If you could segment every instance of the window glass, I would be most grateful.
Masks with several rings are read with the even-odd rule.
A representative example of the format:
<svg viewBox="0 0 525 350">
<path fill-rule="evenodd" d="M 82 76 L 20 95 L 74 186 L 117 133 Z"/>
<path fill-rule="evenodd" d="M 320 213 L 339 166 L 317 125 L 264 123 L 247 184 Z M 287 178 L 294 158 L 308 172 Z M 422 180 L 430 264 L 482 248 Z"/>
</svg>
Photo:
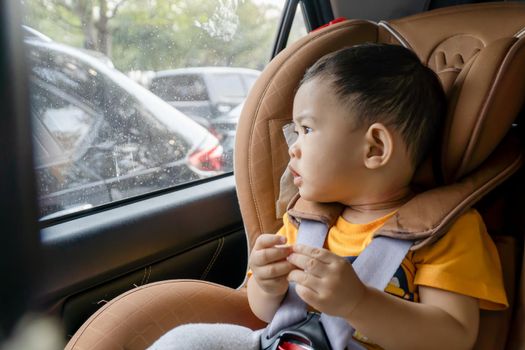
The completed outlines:
<svg viewBox="0 0 525 350">
<path fill-rule="evenodd" d="M 307 34 L 306 26 L 304 21 L 304 17 L 303 13 L 302 8 L 299 3 L 296 9 L 296 10 L 290 31 L 289 38 L 288 36 L 287 46 L 296 41 Z"/>
<path fill-rule="evenodd" d="M 166 101 L 200 101 L 207 100 L 208 96 L 205 84 L 201 76 L 193 75 L 174 75 L 176 76 L 158 77 L 153 78 L 150 84 L 150 90 Z"/>
<path fill-rule="evenodd" d="M 41 120 L 43 124 L 55 140 L 66 153 L 70 153 L 78 147 L 80 143 L 88 134 L 94 122 L 95 118 L 87 113 L 83 110 L 71 104 L 64 100 L 56 99 L 47 99 L 42 96 L 39 102 L 38 98 L 34 99 L 37 106 L 34 108 L 41 112 L 37 115 Z"/>
<path fill-rule="evenodd" d="M 217 100 L 226 100 L 230 98 L 242 98 L 246 97 L 246 92 L 243 85 L 240 75 L 236 74 L 212 74 L 209 76 L 210 84 L 217 93 Z"/>
<path fill-rule="evenodd" d="M 257 78 L 257 76 L 244 75 L 243 78 L 244 83 L 246 92 L 249 92 L 251 88 L 254 84 Z"/>
<path fill-rule="evenodd" d="M 78 193 L 78 198 L 70 198 L 63 206 L 55 202 L 58 193 L 63 193 L 62 197 L 68 196 L 65 192 L 70 193 L 69 189 L 82 187 L 87 184 L 96 183 L 99 176 L 90 170 L 75 162 L 75 158 L 81 153 L 82 146 L 92 133 L 98 119 L 97 115 L 93 114 L 87 109 L 74 104 L 72 97 L 63 95 L 60 96 L 39 82 L 32 81 L 30 86 L 32 94 L 32 109 L 34 117 L 33 137 L 35 141 L 35 159 L 38 188 L 42 202 L 46 203 L 45 207 L 41 214 L 45 215 L 50 214 L 59 208 L 64 209 L 74 207 L 78 202 L 82 202 L 82 193 Z"/>
<path fill-rule="evenodd" d="M 236 126 L 239 114 L 250 87 L 269 60 L 284 2 L 275 0 L 127 0 L 123 1 L 103 0 L 94 1 L 68 0 L 24 0 L 24 39 L 30 67 L 31 109 L 33 116 L 33 135 L 41 218 L 55 217 L 231 171 L 233 167 L 233 151 Z"/>
</svg>

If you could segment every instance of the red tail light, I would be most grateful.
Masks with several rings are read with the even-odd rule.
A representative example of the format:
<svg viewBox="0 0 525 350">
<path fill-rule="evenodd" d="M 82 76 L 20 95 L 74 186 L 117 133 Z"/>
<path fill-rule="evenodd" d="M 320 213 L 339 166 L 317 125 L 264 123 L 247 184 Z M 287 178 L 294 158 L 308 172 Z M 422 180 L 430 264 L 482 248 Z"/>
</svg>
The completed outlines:
<svg viewBox="0 0 525 350">
<path fill-rule="evenodd" d="M 221 145 L 216 144 L 211 147 L 206 148 L 202 149 L 198 149 L 189 156 L 189 161 L 191 165 L 200 170 L 207 171 L 218 171 L 222 169 L 222 161 L 223 149 Z"/>
<path fill-rule="evenodd" d="M 208 131 L 220 141 L 222 140 L 222 136 L 214 127 L 210 126 L 209 128 L 208 126 Z"/>
</svg>

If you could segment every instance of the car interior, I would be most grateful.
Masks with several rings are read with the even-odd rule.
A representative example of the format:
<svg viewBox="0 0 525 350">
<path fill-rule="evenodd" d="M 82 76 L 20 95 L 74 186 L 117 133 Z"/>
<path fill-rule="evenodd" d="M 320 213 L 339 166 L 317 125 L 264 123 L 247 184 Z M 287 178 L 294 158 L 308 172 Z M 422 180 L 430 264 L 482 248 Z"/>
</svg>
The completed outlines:
<svg viewBox="0 0 525 350">
<path fill-rule="evenodd" d="M 3 79 L 1 95 L 5 115 L 0 119 L 2 176 L 1 214 L 4 234 L 1 269 L 4 280 L 0 293 L 3 309 L 0 336 L 7 339 L 23 313 L 37 312 L 59 318 L 67 342 L 66 349 L 145 349 L 161 335 L 177 325 L 192 322 L 223 322 L 240 324 L 258 330 L 266 325 L 251 313 L 243 286 L 249 252 L 258 234 L 277 231 L 287 204 L 295 193 L 285 172 L 288 161 L 287 144 L 281 128 L 291 121 L 293 93 L 306 68 L 326 53 L 367 41 L 407 46 L 438 75 L 447 94 L 449 105 L 446 127 L 441 139 L 440 155 L 428 160 L 418 171 L 415 183 L 424 190 L 406 210 L 406 218 L 417 217 L 406 221 L 412 239 L 428 243 L 465 210 L 473 206 L 481 213 L 500 255 L 510 308 L 504 311 L 484 311 L 475 349 L 521 349 L 525 347 L 523 257 L 523 191 L 522 148 L 525 89 L 525 4 L 517 2 L 384 1 L 366 3 L 355 1 L 308 1 L 290 0 L 285 3 L 275 42 L 272 59 L 259 77 L 244 104 L 236 134 L 234 172 L 213 177 L 42 222 L 38 220 L 32 145 L 27 71 L 25 67 L 19 3 L 7 2 L 2 3 L 1 67 Z M 302 10 L 309 34 L 290 44 L 286 41 L 298 5 Z M 443 178 L 436 177 L 436 166 L 442 170 Z"/>
</svg>

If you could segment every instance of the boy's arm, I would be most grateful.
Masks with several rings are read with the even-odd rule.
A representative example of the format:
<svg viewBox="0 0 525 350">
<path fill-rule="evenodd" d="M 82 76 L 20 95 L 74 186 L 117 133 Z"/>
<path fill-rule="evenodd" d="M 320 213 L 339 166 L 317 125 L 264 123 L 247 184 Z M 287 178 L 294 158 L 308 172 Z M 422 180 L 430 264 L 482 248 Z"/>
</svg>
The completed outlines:
<svg viewBox="0 0 525 350">
<path fill-rule="evenodd" d="M 299 245 L 294 245 L 294 252 L 287 259 L 298 267 L 289 274 L 289 280 L 297 283 L 296 290 L 299 296 L 307 303 L 321 312 L 344 318 L 362 334 L 385 349 L 470 349 L 474 344 L 478 330 L 479 308 L 477 299 L 429 287 L 419 287 L 420 299 L 421 303 L 410 302 L 375 289 L 367 287 L 359 280 L 352 267 L 345 259 L 326 250 Z"/>
<path fill-rule="evenodd" d="M 278 294 L 270 294 L 261 289 L 257 282 L 255 278 L 251 277 L 248 281 L 247 289 L 248 297 L 249 304 L 252 311 L 258 318 L 266 322 L 270 322 L 278 308 L 285 294 L 280 295 Z"/>
<path fill-rule="evenodd" d="M 438 289 L 419 286 L 420 303 L 410 302 L 369 287 L 362 300 L 346 318 L 361 333 L 367 336 L 374 342 L 386 349 L 471 349 L 476 339 L 479 321 L 479 310 L 478 299 Z"/>
<path fill-rule="evenodd" d="M 295 268 L 286 258 L 290 255 L 293 249 L 289 246 L 283 246 L 286 241 L 285 237 L 273 234 L 261 234 L 257 239 L 249 259 L 252 275 L 248 281 L 247 291 L 249 304 L 253 312 L 257 317 L 266 322 L 271 321 L 285 294 L 288 288 L 288 282 L 287 277 L 290 271 Z"/>
</svg>

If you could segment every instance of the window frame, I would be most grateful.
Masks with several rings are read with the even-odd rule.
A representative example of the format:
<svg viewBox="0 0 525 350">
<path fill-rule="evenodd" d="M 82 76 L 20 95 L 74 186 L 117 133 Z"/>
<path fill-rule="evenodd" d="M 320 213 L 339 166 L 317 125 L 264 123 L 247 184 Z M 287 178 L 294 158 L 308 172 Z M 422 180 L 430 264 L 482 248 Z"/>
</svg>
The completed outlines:
<svg viewBox="0 0 525 350">
<path fill-rule="evenodd" d="M 302 12 L 307 31 L 309 32 L 334 19 L 334 16 L 332 10 L 328 1 L 318 0 L 287 0 L 284 6 L 272 52 L 272 59 L 287 46 L 290 33 L 298 5 L 301 5 Z"/>
<path fill-rule="evenodd" d="M 2 310 L 0 321 L 0 342 L 9 334 L 20 317 L 32 305 L 35 287 L 33 272 L 34 264 L 41 265 L 40 244 L 37 221 L 36 192 L 31 129 L 31 117 L 29 105 L 28 76 L 21 26 L 21 4 L 17 1 L 1 1 L 0 6 L 0 31 L 4 34 L 0 36 L 0 74 L 1 78 L 0 99 L 3 115 L 0 119 L 0 141 L 1 145 L 0 160 L 1 177 L 0 188 L 0 221 L 2 225 L 2 238 L 0 272 L 3 277 L 2 283 L 10 288 L 0 288 L 0 306 Z M 11 269 L 16 266 L 16 273 Z"/>
</svg>

